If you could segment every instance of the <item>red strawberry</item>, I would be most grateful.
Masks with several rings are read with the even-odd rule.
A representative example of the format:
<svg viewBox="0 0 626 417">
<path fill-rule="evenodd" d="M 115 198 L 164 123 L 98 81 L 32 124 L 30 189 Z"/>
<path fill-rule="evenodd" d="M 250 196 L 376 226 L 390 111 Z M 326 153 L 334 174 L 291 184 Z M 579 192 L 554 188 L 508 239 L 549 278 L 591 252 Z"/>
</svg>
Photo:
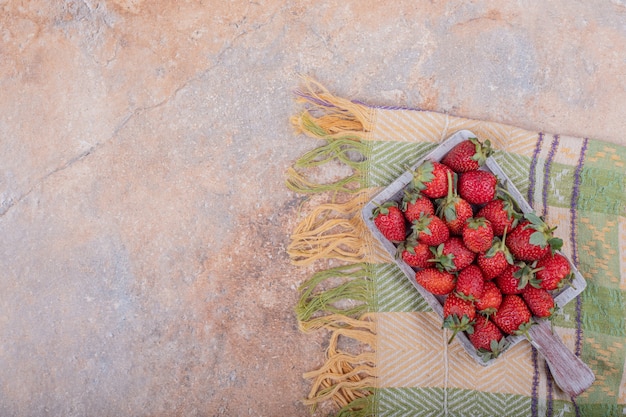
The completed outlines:
<svg viewBox="0 0 626 417">
<path fill-rule="evenodd" d="M 538 271 L 536 275 L 541 282 L 541 287 L 547 290 L 554 290 L 563 287 L 566 283 L 570 282 L 573 277 L 570 264 L 564 256 L 558 253 L 553 254 L 549 254 L 537 262 L 537 269 L 542 268 L 544 269 Z"/>
<path fill-rule="evenodd" d="M 506 334 L 524 334 L 528 337 L 527 331 L 531 324 L 531 319 L 532 315 L 523 299 L 517 295 L 505 295 L 498 311 L 492 316 L 495 324 Z"/>
<path fill-rule="evenodd" d="M 470 138 L 459 143 L 448 152 L 440 162 L 448 166 L 454 171 L 458 173 L 476 170 L 484 164 L 486 160 L 493 152 L 489 139 L 482 144 L 477 138 Z"/>
<path fill-rule="evenodd" d="M 555 304 L 552 295 L 546 290 L 542 288 L 536 288 L 531 286 L 527 286 L 521 295 L 531 311 L 536 317 L 543 318 L 548 318 L 552 316 L 555 311 Z"/>
<path fill-rule="evenodd" d="M 483 295 L 474 302 L 476 308 L 478 312 L 484 315 L 489 316 L 496 312 L 500 305 L 503 297 L 501 292 L 498 288 L 493 281 L 486 281 L 484 284 L 484 290 Z"/>
<path fill-rule="evenodd" d="M 455 190 L 453 177 L 451 173 L 448 173 L 448 193 L 445 198 L 439 199 L 437 201 L 437 215 L 443 219 L 452 234 L 460 235 L 467 220 L 473 216 L 473 210 L 470 204 L 465 200 L 459 197 Z"/>
<path fill-rule="evenodd" d="M 454 275 L 448 272 L 439 270 L 438 268 L 428 268 L 422 269 L 416 272 L 415 277 L 417 283 L 433 294 L 438 295 L 445 295 L 450 293 L 454 290 L 455 284 L 455 279 Z"/>
<path fill-rule="evenodd" d="M 482 217 L 475 217 L 477 218 L 472 218 L 467 221 L 463 229 L 462 236 L 466 247 L 473 252 L 477 253 L 486 252 L 491 247 L 494 236 L 493 230 L 490 222 Z"/>
<path fill-rule="evenodd" d="M 430 246 L 436 246 L 448 240 L 449 236 L 449 230 L 443 221 L 435 215 L 426 214 L 422 214 L 419 219 L 413 222 L 412 229 L 414 238 L 420 242 Z"/>
<path fill-rule="evenodd" d="M 517 224 L 518 220 L 522 215 L 515 210 L 515 205 L 511 199 L 507 197 L 497 197 L 481 208 L 476 215 L 478 217 L 483 217 L 490 221 L 495 235 L 501 237 L 504 233 L 505 229 L 512 230 Z"/>
<path fill-rule="evenodd" d="M 495 283 L 503 294 L 521 294 L 524 288 L 528 285 L 539 287 L 539 282 L 535 275 L 537 270 L 532 268 L 523 262 L 520 262 L 513 265 L 509 265 L 500 275 L 495 278 Z"/>
<path fill-rule="evenodd" d="M 506 339 L 498 327 L 487 317 L 478 317 L 474 325 L 473 333 L 467 335 L 473 346 L 477 349 L 477 352 L 485 362 L 493 358 L 497 358 L 507 345 Z"/>
<path fill-rule="evenodd" d="M 411 223 L 419 218 L 422 213 L 434 215 L 435 213 L 433 202 L 427 197 L 416 191 L 406 191 L 402 203 L 402 210 L 407 221 Z"/>
<path fill-rule="evenodd" d="M 517 225 L 510 233 L 506 239 L 506 244 L 514 257 L 519 260 L 528 261 L 533 261 L 541 259 L 548 254 L 551 250 L 554 251 L 560 249 L 563 243 L 561 239 L 554 237 L 553 233 L 556 228 L 551 228 L 539 217 L 533 213 L 526 213 L 524 216 L 526 220 Z"/>
<path fill-rule="evenodd" d="M 428 197 L 433 198 L 440 198 L 446 195 L 448 188 L 448 182 L 447 173 L 452 171 L 448 167 L 438 162 L 428 160 L 419 166 L 418 166 L 413 174 L 413 187 Z"/>
<path fill-rule="evenodd" d="M 398 246 L 398 252 L 403 260 L 410 266 L 420 268 L 432 267 L 432 263 L 428 261 L 434 257 L 428 245 L 411 240 L 413 239 L 409 239 Z"/>
<path fill-rule="evenodd" d="M 501 274 L 508 266 L 514 263 L 513 258 L 505 243 L 506 230 L 502 240 L 498 237 L 494 237 L 492 246 L 487 252 L 478 254 L 477 258 L 477 262 L 483 273 L 485 280 L 490 280 Z"/>
<path fill-rule="evenodd" d="M 442 261 L 442 267 L 451 271 L 459 271 L 470 265 L 474 260 L 476 255 L 465 247 L 460 237 L 451 237 L 436 249 L 435 253 L 436 257 Z"/>
<path fill-rule="evenodd" d="M 484 292 L 484 284 L 485 282 L 480 268 L 472 264 L 465 268 L 458 274 L 455 291 L 456 295 L 463 299 L 470 301 L 476 300 L 482 297 Z"/>
<path fill-rule="evenodd" d="M 404 216 L 398 207 L 396 202 L 391 201 L 377 207 L 373 211 L 373 215 L 374 223 L 383 236 L 389 240 L 395 242 L 400 242 L 404 240 L 406 236 L 406 226 Z"/>
<path fill-rule="evenodd" d="M 476 171 L 470 171 L 460 174 L 458 182 L 458 192 L 461 197 L 472 204 L 483 204 L 493 200 L 496 194 L 497 178 L 493 173 L 482 170 L 478 170 Z"/>
<path fill-rule="evenodd" d="M 450 343 L 459 331 L 465 331 L 469 333 L 473 332 L 473 323 L 476 316 L 475 308 L 472 302 L 458 297 L 455 293 L 451 293 L 446 299 L 443 306 L 443 316 L 444 318 L 443 327 L 452 330 L 453 334 L 447 342 Z"/>
</svg>

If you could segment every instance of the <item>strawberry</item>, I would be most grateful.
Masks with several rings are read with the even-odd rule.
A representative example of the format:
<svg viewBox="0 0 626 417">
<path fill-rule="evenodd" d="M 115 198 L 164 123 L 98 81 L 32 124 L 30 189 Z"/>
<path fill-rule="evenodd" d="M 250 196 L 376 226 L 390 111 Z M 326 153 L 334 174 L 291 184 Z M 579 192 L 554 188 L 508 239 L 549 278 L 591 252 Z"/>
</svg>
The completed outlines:
<svg viewBox="0 0 626 417">
<path fill-rule="evenodd" d="M 373 211 L 373 216 L 374 224 L 383 235 L 384 237 L 393 242 L 400 242 L 404 240 L 406 236 L 406 225 L 404 216 L 398 207 L 396 202 L 391 201 L 377 207 Z"/>
<path fill-rule="evenodd" d="M 468 333 L 473 333 L 473 325 L 476 314 L 475 308 L 472 302 L 464 299 L 458 296 L 454 293 L 449 294 L 444 302 L 443 309 L 443 316 L 444 318 L 443 327 L 451 330 L 454 332 L 448 341 L 449 344 L 453 340 L 457 333 L 461 331 L 465 331 Z"/>
<path fill-rule="evenodd" d="M 470 218 L 466 223 L 463 229 L 462 235 L 463 241 L 466 247 L 473 252 L 477 253 L 486 252 L 491 247 L 494 236 L 493 230 L 490 222 L 483 217 L 476 217 L 474 218 Z"/>
<path fill-rule="evenodd" d="M 472 264 L 463 269 L 458 275 L 455 290 L 456 295 L 461 298 L 469 301 L 473 301 L 482 297 L 484 292 L 484 279 L 479 267 Z"/>
<path fill-rule="evenodd" d="M 489 202 L 479 210 L 476 216 L 479 217 L 483 217 L 490 221 L 495 235 L 498 236 L 503 236 L 505 229 L 511 230 L 516 226 L 521 214 L 516 211 L 514 202 L 508 197 L 498 197 Z"/>
<path fill-rule="evenodd" d="M 452 174 L 449 171 L 448 176 L 448 192 L 446 197 L 437 200 L 437 214 L 446 224 L 452 234 L 460 235 L 467 220 L 473 216 L 473 210 L 470 204 L 465 200 L 459 197 L 455 190 Z"/>
<path fill-rule="evenodd" d="M 566 283 L 571 282 L 573 275 L 571 271 L 571 267 L 567 259 L 562 255 L 558 253 L 553 254 L 548 254 L 537 262 L 537 268 L 544 268 L 537 272 L 536 276 L 541 282 L 541 287 L 549 291 L 562 288 Z"/>
<path fill-rule="evenodd" d="M 422 269 L 416 272 L 415 277 L 417 283 L 433 294 L 438 295 L 445 295 L 450 293 L 454 290 L 455 284 L 455 279 L 454 275 L 446 271 L 442 271 L 436 268 L 428 268 Z"/>
<path fill-rule="evenodd" d="M 524 288 L 528 285 L 539 287 L 539 281 L 534 274 L 538 271 L 537 270 L 523 262 L 519 262 L 508 266 L 500 275 L 495 278 L 495 283 L 503 294 L 521 294 Z"/>
<path fill-rule="evenodd" d="M 458 173 L 476 170 L 482 166 L 486 160 L 493 152 L 489 139 L 482 143 L 476 138 L 470 138 L 454 146 L 444 157 L 441 162 L 449 167 L 454 171 Z"/>
<path fill-rule="evenodd" d="M 534 316 L 541 318 L 550 318 L 555 311 L 555 304 L 552 295 L 546 290 L 542 288 L 536 288 L 531 286 L 527 286 L 522 293 L 523 298 Z"/>
<path fill-rule="evenodd" d="M 426 196 L 432 198 L 440 198 L 446 195 L 448 188 L 448 180 L 447 173 L 452 171 L 447 166 L 438 162 L 427 160 L 424 163 L 417 167 L 413 174 L 413 180 L 412 182 L 413 188 L 419 191 Z"/>
<path fill-rule="evenodd" d="M 505 243 L 506 230 L 501 240 L 499 237 L 494 237 L 492 246 L 487 252 L 478 254 L 476 261 L 483 273 L 485 280 L 490 280 L 501 274 L 508 266 L 514 263 L 513 258 Z"/>
<path fill-rule="evenodd" d="M 470 171 L 460 174 L 458 182 L 458 192 L 460 196 L 471 204 L 483 204 L 493 200 L 496 194 L 497 178 L 493 173 L 482 170 L 478 170 L 476 171 Z"/>
<path fill-rule="evenodd" d="M 489 316 L 496 312 L 500 305 L 502 301 L 503 295 L 499 289 L 493 281 L 486 281 L 484 284 L 484 289 L 483 294 L 480 298 L 476 299 L 474 303 L 476 308 L 478 312 L 484 315 Z"/>
<path fill-rule="evenodd" d="M 531 319 L 532 315 L 523 299 L 517 295 L 505 295 L 499 309 L 497 311 L 492 317 L 494 322 L 504 333 L 517 335 L 524 334 L 529 338 L 527 331 L 531 324 Z"/>
<path fill-rule="evenodd" d="M 435 213 L 433 202 L 427 197 L 414 190 L 412 191 L 405 191 L 405 195 L 404 195 L 401 208 L 407 221 L 411 223 L 419 218 L 422 213 L 434 215 Z"/>
<path fill-rule="evenodd" d="M 417 220 L 413 222 L 412 229 L 413 233 L 412 234 L 417 241 L 430 246 L 436 246 L 448 240 L 449 236 L 449 230 L 443 221 L 438 216 L 427 214 L 422 214 Z"/>
<path fill-rule="evenodd" d="M 564 242 L 560 238 L 554 237 L 553 233 L 556 227 L 551 228 L 539 217 L 533 213 L 527 213 L 523 216 L 527 219 L 518 224 L 510 233 L 506 239 L 506 244 L 514 257 L 519 260 L 526 261 L 534 261 L 542 258 L 552 251 L 559 250 Z"/>
<path fill-rule="evenodd" d="M 430 267 L 433 265 L 428 261 L 434 257 L 429 246 L 425 244 L 417 242 L 412 239 L 407 239 L 407 241 L 401 243 L 397 248 L 397 252 L 404 261 L 411 267 L 424 268 Z"/>
<path fill-rule="evenodd" d="M 477 349 L 477 352 L 485 362 L 493 358 L 498 357 L 501 352 L 506 348 L 507 344 L 506 340 L 500 329 L 487 317 L 478 317 L 474 325 L 473 333 L 469 334 L 468 337 L 473 346 Z"/>
<path fill-rule="evenodd" d="M 465 247 L 460 237 L 451 237 L 441 245 L 441 254 L 438 246 L 436 255 L 440 255 L 452 261 L 452 271 L 459 271 L 470 265 L 474 260 L 476 255 Z"/>
</svg>

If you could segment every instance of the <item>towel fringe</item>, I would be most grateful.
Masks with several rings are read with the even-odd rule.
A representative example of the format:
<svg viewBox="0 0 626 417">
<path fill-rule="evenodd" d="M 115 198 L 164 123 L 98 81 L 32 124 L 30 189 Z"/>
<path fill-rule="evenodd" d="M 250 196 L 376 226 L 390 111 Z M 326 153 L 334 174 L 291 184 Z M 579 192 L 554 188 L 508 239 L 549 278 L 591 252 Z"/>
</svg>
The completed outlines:
<svg viewBox="0 0 626 417">
<path fill-rule="evenodd" d="M 374 110 L 368 107 L 334 95 L 319 83 L 307 77 L 303 77 L 304 88 L 295 92 L 298 102 L 305 103 L 309 108 L 299 115 L 292 118 L 292 123 L 298 133 L 303 133 L 309 136 L 323 139 L 342 138 L 362 139 L 372 130 L 374 119 Z"/>
<path fill-rule="evenodd" d="M 357 354 L 343 352 L 338 349 L 339 337 L 346 337 L 359 342 L 373 350 L 375 345 L 376 335 L 375 323 L 371 315 L 367 314 L 358 319 L 348 318 L 341 315 L 325 316 L 326 321 L 321 327 L 332 331 L 326 355 L 326 362 L 320 369 L 303 374 L 305 378 L 314 380 L 309 396 L 304 402 L 308 405 L 313 406 L 322 401 L 331 400 L 340 408 L 344 408 L 357 399 L 370 395 L 378 375 L 376 365 L 376 354 L 370 350 Z"/>
<path fill-rule="evenodd" d="M 357 141 L 341 139 L 328 140 L 327 144 L 316 148 L 306 153 L 295 162 L 294 167 L 299 168 L 308 168 L 322 165 L 336 159 L 337 160 L 355 169 L 363 169 L 367 163 L 365 161 L 368 148 L 365 144 Z"/>
<path fill-rule="evenodd" d="M 373 291 L 370 268 L 364 263 L 341 266 L 318 272 L 300 286 L 301 297 L 295 309 L 300 328 L 304 333 L 320 327 L 316 322 L 310 322 L 312 317 L 321 313 L 340 314 L 349 317 L 358 317 L 369 310 L 369 304 L 371 300 Z M 335 287 L 322 290 L 314 293 L 315 289 L 331 279 L 339 279 L 343 282 Z"/>
<path fill-rule="evenodd" d="M 319 369 L 306 373 L 304 377 L 313 381 L 310 393 L 304 402 L 314 408 L 320 402 L 331 400 L 339 407 L 341 416 L 354 415 L 364 417 L 371 414 L 375 399 L 371 398 L 377 382 L 376 349 L 376 326 L 373 315 L 369 313 L 373 300 L 372 264 L 392 261 L 389 255 L 372 236 L 361 216 L 361 210 L 376 190 L 366 188 L 366 173 L 371 146 L 365 143 L 374 127 L 375 109 L 332 95 L 320 84 L 305 76 L 303 88 L 295 92 L 298 101 L 305 104 L 305 110 L 290 120 L 297 133 L 325 140 L 325 144 L 302 155 L 287 172 L 287 187 L 294 191 L 306 194 L 329 193 L 333 195 L 330 203 L 320 204 L 299 223 L 293 232 L 287 251 L 294 265 L 308 266 L 319 260 L 335 260 L 343 265 L 316 273 L 300 287 L 301 297 L 295 309 L 300 329 L 305 332 L 324 329 L 331 333 L 325 362 Z M 316 181 L 311 173 L 320 174 L 319 168 L 330 163 L 339 163 L 351 168 L 352 173 L 330 183 Z M 338 341 L 343 338 L 349 338 L 362 346 L 358 354 L 341 352 Z"/>
<path fill-rule="evenodd" d="M 319 205 L 297 225 L 292 234 L 290 243 L 287 248 L 287 252 L 290 256 L 293 264 L 300 266 L 307 266 L 318 260 L 331 258 L 350 263 L 367 262 L 371 263 L 386 262 L 392 261 L 388 254 L 372 236 L 361 216 L 360 211 L 370 198 L 372 190 L 365 190 L 355 195 L 352 199 L 342 203 L 329 203 Z"/>
<path fill-rule="evenodd" d="M 360 171 L 355 171 L 353 174 L 331 183 L 326 183 L 322 184 L 309 180 L 301 173 L 292 167 L 288 168 L 286 173 L 287 177 L 286 186 L 293 191 L 304 194 L 319 193 L 330 191 L 348 193 L 358 193 L 362 188 L 363 173 Z"/>
<path fill-rule="evenodd" d="M 358 140 L 344 139 L 329 139 L 326 144 L 316 148 L 306 153 L 295 162 L 287 171 L 287 187 L 296 192 L 303 193 L 314 193 L 330 191 L 353 193 L 359 192 L 364 186 L 365 169 L 367 161 L 368 146 Z M 353 169 L 353 174 L 330 183 L 319 183 L 306 177 L 303 171 L 324 165 L 336 161 Z"/>
<path fill-rule="evenodd" d="M 376 407 L 376 396 L 374 393 L 375 389 L 371 389 L 365 397 L 357 398 L 347 405 L 342 408 L 335 417 L 369 417 L 375 415 Z"/>
</svg>

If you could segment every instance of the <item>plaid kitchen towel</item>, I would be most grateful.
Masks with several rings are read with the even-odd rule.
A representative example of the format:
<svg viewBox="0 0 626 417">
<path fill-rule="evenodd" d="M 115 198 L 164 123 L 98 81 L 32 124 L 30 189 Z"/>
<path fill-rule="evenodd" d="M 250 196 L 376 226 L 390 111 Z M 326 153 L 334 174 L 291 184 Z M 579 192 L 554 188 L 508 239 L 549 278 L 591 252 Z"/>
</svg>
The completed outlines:
<svg viewBox="0 0 626 417">
<path fill-rule="evenodd" d="M 306 332 L 326 330 L 330 336 L 324 366 L 305 375 L 313 385 L 306 402 L 312 405 L 331 399 L 339 406 L 341 416 L 621 416 L 626 414 L 626 307 L 626 147 L 591 139 L 535 132 L 501 124 L 403 108 L 375 107 L 334 96 L 318 83 L 307 79 L 296 95 L 304 110 L 292 119 L 297 132 L 323 140 L 320 147 L 302 156 L 287 173 L 287 185 L 293 190 L 314 196 L 292 235 L 288 251 L 293 263 L 317 271 L 300 287 L 301 297 L 296 311 L 301 329 Z M 588 282 L 585 291 L 560 311 L 554 321 L 555 330 L 567 346 L 595 371 L 596 382 L 579 397 L 570 398 L 555 385 L 543 357 L 526 341 L 516 344 L 487 368 L 476 363 L 456 340 L 447 345 L 448 336 L 437 316 L 369 233 L 359 213 L 364 204 L 410 166 L 455 132 L 468 129 L 482 140 L 490 140 L 497 151 L 494 157 L 538 214 L 545 216 L 547 223 L 558 226 L 556 234 L 564 240 L 563 251 L 570 256 Z M 331 183 L 324 179 L 327 163 L 346 175 Z"/>
</svg>

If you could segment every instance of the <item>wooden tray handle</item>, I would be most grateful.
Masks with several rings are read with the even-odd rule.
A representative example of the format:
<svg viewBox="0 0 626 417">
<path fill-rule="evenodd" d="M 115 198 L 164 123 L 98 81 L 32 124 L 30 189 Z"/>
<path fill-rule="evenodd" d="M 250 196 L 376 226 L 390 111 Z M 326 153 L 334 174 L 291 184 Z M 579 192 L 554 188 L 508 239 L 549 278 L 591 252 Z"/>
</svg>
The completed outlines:
<svg viewBox="0 0 626 417">
<path fill-rule="evenodd" d="M 593 372 L 582 360 L 572 353 L 557 335 L 553 333 L 549 322 L 544 319 L 530 328 L 529 333 L 532 345 L 539 351 L 545 359 L 549 367 L 555 382 L 562 390 L 573 397 L 580 394 L 591 386 L 595 380 L 595 376 Z"/>
</svg>

